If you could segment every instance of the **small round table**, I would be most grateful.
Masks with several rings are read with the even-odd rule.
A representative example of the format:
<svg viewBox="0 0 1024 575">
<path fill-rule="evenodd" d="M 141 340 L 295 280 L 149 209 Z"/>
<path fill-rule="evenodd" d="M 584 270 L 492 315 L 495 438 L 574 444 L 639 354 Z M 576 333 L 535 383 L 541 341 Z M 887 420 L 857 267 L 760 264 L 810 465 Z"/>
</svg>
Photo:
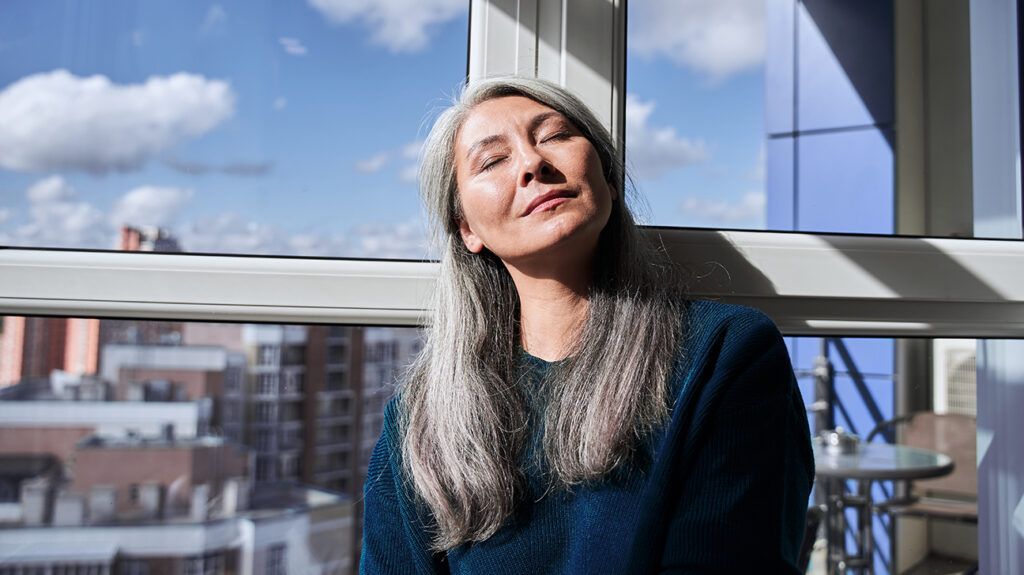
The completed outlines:
<svg viewBox="0 0 1024 575">
<path fill-rule="evenodd" d="M 814 452 L 816 474 L 829 494 L 825 505 L 828 545 L 828 574 L 844 573 L 848 568 L 859 568 L 862 573 L 873 573 L 873 551 L 871 482 L 882 480 L 917 480 L 939 477 L 953 472 L 954 464 L 950 457 L 938 452 L 896 444 L 860 443 L 853 453 L 833 453 L 815 441 Z M 845 551 L 845 538 L 846 524 L 844 510 L 847 506 L 858 509 L 858 523 L 857 554 L 847 555 Z M 842 480 L 855 480 L 859 482 L 856 495 L 844 494 Z"/>
</svg>

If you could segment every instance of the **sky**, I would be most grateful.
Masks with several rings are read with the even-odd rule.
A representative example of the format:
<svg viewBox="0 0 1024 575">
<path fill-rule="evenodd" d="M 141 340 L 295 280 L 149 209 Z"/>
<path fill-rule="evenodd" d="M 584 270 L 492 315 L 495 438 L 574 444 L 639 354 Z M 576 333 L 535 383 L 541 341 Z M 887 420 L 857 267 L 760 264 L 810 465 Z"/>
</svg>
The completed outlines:
<svg viewBox="0 0 1024 575">
<path fill-rule="evenodd" d="M 432 120 L 450 101 L 467 71 L 467 0 L 350 0 L 181 2 L 172 0 L 89 2 L 82 0 L 6 0 L 0 7 L 0 245 L 114 248 L 120 224 L 163 226 L 191 252 L 422 258 L 429 255 L 415 182 L 416 156 Z M 761 0 L 635 0 L 630 3 L 627 93 L 627 160 L 647 207 L 640 210 L 643 223 L 760 229 L 764 223 L 763 8 Z"/>
</svg>

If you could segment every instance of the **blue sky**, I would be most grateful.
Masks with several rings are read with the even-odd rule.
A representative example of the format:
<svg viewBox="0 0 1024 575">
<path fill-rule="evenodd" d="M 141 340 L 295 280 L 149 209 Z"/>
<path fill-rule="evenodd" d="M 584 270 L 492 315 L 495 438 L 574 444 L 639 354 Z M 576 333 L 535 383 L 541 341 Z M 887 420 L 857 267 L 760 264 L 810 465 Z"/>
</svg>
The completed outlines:
<svg viewBox="0 0 1024 575">
<path fill-rule="evenodd" d="M 354 2 L 349 0 L 184 2 L 160 0 L 96 3 L 80 1 L 7 0 L 0 9 L 0 244 L 111 248 L 119 221 L 168 227 L 190 251 L 245 252 L 344 256 L 423 257 L 421 212 L 412 178 L 416 152 L 431 119 L 456 89 L 466 70 L 467 9 L 460 0 Z M 761 27 L 757 12 L 739 22 L 720 7 L 760 6 L 760 2 L 689 0 L 681 3 L 633 1 L 630 34 L 645 41 L 629 45 L 628 158 L 651 208 L 648 223 L 759 228 L 763 219 L 762 78 L 757 35 L 743 32 Z M 681 7 L 703 19 L 698 27 L 660 27 L 658 22 Z M 701 33 L 709 29 L 749 38 L 719 49 Z"/>
</svg>

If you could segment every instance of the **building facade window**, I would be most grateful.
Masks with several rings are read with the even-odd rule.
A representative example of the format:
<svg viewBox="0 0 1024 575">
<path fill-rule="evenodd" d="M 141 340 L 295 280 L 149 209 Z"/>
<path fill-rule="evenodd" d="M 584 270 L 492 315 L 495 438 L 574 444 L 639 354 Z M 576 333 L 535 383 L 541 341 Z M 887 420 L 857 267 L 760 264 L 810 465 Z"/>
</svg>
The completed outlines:
<svg viewBox="0 0 1024 575">
<path fill-rule="evenodd" d="M 277 366 L 280 362 L 280 347 L 273 345 L 262 345 L 258 347 L 258 355 L 257 365 L 264 366 Z"/>
<path fill-rule="evenodd" d="M 267 549 L 266 560 L 266 568 L 265 573 L 268 575 L 287 575 L 287 546 L 284 544 L 274 544 Z"/>
<path fill-rule="evenodd" d="M 257 387 L 257 393 L 261 395 L 276 395 L 277 393 L 278 373 L 258 373 L 256 377 Z"/>
</svg>

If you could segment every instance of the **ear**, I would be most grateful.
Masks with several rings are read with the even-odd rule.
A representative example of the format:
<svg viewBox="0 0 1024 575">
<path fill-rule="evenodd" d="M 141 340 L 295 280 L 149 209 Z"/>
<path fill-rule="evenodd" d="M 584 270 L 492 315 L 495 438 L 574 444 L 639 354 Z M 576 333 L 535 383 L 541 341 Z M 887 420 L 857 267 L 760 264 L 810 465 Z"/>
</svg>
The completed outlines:
<svg viewBox="0 0 1024 575">
<path fill-rule="evenodd" d="M 460 219 L 459 224 L 459 232 L 464 244 L 469 251 L 473 253 L 480 253 L 483 249 L 485 247 L 481 239 L 474 233 L 469 225 L 464 219 Z"/>
</svg>

